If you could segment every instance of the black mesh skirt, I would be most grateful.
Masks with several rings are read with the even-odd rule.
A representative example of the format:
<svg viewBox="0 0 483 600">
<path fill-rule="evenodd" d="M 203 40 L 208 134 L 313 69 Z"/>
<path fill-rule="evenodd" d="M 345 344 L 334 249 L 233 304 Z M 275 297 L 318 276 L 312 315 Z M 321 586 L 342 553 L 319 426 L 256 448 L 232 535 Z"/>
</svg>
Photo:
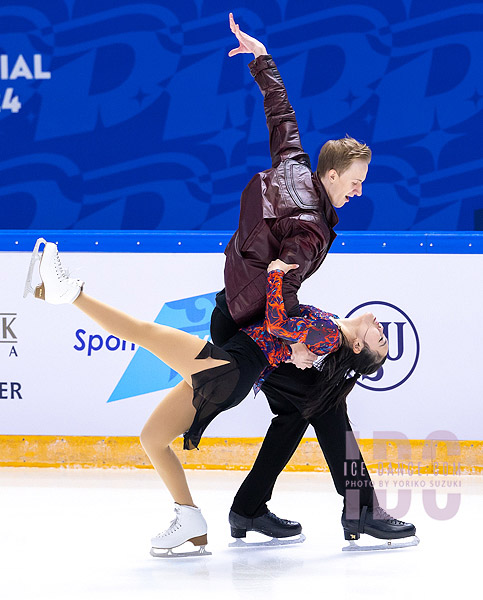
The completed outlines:
<svg viewBox="0 0 483 600">
<path fill-rule="evenodd" d="M 196 359 L 210 358 L 229 361 L 228 364 L 224 364 L 201 371 L 192 375 L 193 397 L 193 405 L 197 411 L 192 424 L 184 436 L 184 449 L 190 449 L 197 448 L 204 431 L 211 421 L 220 413 L 239 404 L 248 394 L 261 373 L 268 365 L 268 361 L 259 346 L 246 334 L 240 331 L 225 344 L 222 348 L 218 348 L 208 341 Z"/>
</svg>

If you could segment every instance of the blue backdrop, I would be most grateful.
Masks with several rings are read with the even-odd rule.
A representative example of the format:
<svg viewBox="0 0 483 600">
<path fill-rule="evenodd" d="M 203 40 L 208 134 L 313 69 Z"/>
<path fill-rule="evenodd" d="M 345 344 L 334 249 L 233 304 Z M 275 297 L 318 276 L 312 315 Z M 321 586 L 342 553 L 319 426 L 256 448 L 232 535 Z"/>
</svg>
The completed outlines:
<svg viewBox="0 0 483 600">
<path fill-rule="evenodd" d="M 280 68 L 299 122 L 303 143 L 315 166 L 321 143 L 349 134 L 370 144 L 374 154 L 363 196 L 341 210 L 339 230 L 483 230 L 483 162 L 480 155 L 483 126 L 483 2 L 454 0 L 357 0 L 345 1 L 257 0 L 236 3 L 219 0 L 130 0 L 2 0 L 0 7 L 0 229 L 229 230 L 236 228 L 240 193 L 254 172 L 270 167 L 268 140 L 260 94 L 247 69 L 248 55 L 227 58 L 228 51 L 237 45 L 228 27 L 228 13 L 231 9 L 244 29 L 264 42 Z"/>
</svg>

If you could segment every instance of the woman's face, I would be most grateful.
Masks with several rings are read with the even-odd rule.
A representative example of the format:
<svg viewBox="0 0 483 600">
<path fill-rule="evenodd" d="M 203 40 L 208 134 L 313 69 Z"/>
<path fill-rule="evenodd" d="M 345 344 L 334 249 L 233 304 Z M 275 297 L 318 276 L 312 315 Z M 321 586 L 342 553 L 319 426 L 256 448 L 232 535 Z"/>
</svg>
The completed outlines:
<svg viewBox="0 0 483 600">
<path fill-rule="evenodd" d="M 372 313 L 366 313 L 358 317 L 360 321 L 358 328 L 358 335 L 365 345 L 369 347 L 372 351 L 377 353 L 382 359 L 387 355 L 388 349 L 388 341 L 383 331 L 383 328 Z"/>
</svg>

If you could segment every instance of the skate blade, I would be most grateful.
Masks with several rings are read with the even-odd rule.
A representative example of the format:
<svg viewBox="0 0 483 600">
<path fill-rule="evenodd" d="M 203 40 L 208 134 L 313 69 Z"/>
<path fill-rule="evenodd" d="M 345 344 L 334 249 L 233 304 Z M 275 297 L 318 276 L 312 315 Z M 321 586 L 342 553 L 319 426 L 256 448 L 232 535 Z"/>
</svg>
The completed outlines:
<svg viewBox="0 0 483 600">
<path fill-rule="evenodd" d="M 236 541 L 230 543 L 228 547 L 235 548 L 243 548 L 266 547 L 270 547 L 289 546 L 297 544 L 304 542 L 306 538 L 304 534 L 298 534 L 300 535 L 288 538 L 273 538 L 267 541 L 247 542 L 243 539 L 237 537 Z"/>
<path fill-rule="evenodd" d="M 151 556 L 158 558 L 177 558 L 186 557 L 205 556 L 209 556 L 213 554 L 206 550 L 206 546 L 203 545 L 196 548 L 196 550 L 192 551 L 175 552 L 176 549 L 160 549 L 152 547 L 150 551 Z"/>
<path fill-rule="evenodd" d="M 39 248 L 42 243 L 47 244 L 46 240 L 43 238 L 38 238 L 34 247 L 31 258 L 30 262 L 27 276 L 24 288 L 23 296 L 25 299 L 28 295 L 30 293 L 35 296 L 35 289 L 32 285 L 32 280 L 34 268 L 37 262 L 41 260 L 42 255 L 39 251 Z"/>
<path fill-rule="evenodd" d="M 401 548 L 409 547 L 418 545 L 420 541 L 417 536 L 413 536 L 409 538 L 403 538 L 399 540 L 386 540 L 385 543 L 367 546 L 360 546 L 353 541 L 349 541 L 349 546 L 343 547 L 342 551 L 356 552 L 365 551 L 390 550 Z"/>
</svg>

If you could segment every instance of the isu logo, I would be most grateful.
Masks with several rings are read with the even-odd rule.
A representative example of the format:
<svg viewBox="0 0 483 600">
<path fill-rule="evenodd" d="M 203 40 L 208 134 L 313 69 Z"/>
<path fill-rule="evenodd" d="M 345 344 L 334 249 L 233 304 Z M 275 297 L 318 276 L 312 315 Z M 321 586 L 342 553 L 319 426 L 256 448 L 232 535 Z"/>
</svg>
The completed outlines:
<svg viewBox="0 0 483 600">
<path fill-rule="evenodd" d="M 408 315 L 395 305 L 381 301 L 370 301 L 356 307 L 348 313 L 347 317 L 355 316 L 368 312 L 372 312 L 383 327 L 389 346 L 388 356 L 383 366 L 373 375 L 361 377 L 357 384 L 366 389 L 378 391 L 385 391 L 393 389 L 404 383 L 413 373 L 418 361 L 420 350 L 420 345 L 417 330 Z"/>
</svg>

